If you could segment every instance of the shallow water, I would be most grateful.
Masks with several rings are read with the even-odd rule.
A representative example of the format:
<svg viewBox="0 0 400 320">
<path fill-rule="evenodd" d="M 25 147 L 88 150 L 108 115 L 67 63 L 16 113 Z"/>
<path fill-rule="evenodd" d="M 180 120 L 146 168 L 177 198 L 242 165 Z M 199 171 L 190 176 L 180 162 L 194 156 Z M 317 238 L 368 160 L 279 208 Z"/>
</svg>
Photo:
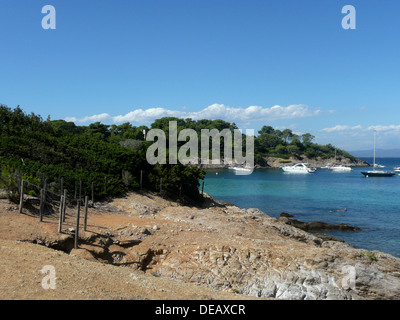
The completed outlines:
<svg viewBox="0 0 400 320">
<path fill-rule="evenodd" d="M 316 173 L 310 174 L 292 174 L 284 173 L 279 169 L 260 169 L 247 176 L 236 175 L 230 170 L 211 170 L 207 172 L 204 191 L 219 200 L 226 200 L 244 208 L 258 208 L 273 217 L 278 217 L 282 211 L 295 215 L 295 219 L 302 221 L 322 221 L 330 223 L 343 223 L 362 228 L 361 232 L 326 232 L 360 248 L 382 251 L 400 257 L 400 176 L 380 178 L 366 178 L 360 173 L 367 168 L 355 168 L 349 173 L 336 173 L 326 169 L 318 169 Z M 388 158 L 378 158 L 376 162 L 387 167 L 382 170 L 393 170 L 393 166 L 400 166 L 400 159 Z M 347 212 L 329 212 L 333 210 L 343 210 L 347 208 Z M 365 158 L 370 164 L 373 159 Z"/>
</svg>

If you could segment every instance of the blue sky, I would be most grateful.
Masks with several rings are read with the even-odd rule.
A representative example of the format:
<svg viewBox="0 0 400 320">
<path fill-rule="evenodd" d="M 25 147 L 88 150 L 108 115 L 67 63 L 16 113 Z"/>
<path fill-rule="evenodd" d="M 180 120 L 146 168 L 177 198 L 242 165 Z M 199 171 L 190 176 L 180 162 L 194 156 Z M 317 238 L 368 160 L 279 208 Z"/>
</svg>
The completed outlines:
<svg viewBox="0 0 400 320">
<path fill-rule="evenodd" d="M 263 124 L 279 128 L 289 128 L 298 133 L 311 132 L 318 143 L 330 143 L 348 150 L 367 149 L 372 147 L 374 129 L 378 130 L 378 148 L 400 148 L 400 119 L 398 115 L 400 100 L 400 2 L 396 0 L 337 0 L 333 1 L 263 0 L 141 0 L 88 1 L 64 0 L 1 0 L 0 5 L 0 103 L 13 107 L 20 105 L 24 111 L 40 114 L 44 118 L 73 120 L 78 124 L 87 124 L 91 122 L 149 124 L 156 118 L 169 115 L 198 118 L 219 118 L 236 123 L 241 129 L 250 128 L 258 131 Z M 41 25 L 43 5 L 53 5 L 56 10 L 56 30 L 44 30 Z M 356 30 L 342 29 L 342 8 L 346 5 L 353 5 L 356 10 Z"/>
</svg>

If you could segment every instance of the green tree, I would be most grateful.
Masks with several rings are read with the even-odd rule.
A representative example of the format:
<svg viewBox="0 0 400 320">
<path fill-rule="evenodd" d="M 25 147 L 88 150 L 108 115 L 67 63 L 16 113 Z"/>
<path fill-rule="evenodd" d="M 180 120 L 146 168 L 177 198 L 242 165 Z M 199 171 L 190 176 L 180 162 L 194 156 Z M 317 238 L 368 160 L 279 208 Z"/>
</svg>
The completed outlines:
<svg viewBox="0 0 400 320">
<path fill-rule="evenodd" d="M 314 136 L 309 133 L 306 133 L 301 136 L 303 144 L 306 145 L 310 145 L 314 139 L 316 137 Z"/>
<path fill-rule="evenodd" d="M 288 129 L 284 129 L 282 132 L 282 138 L 284 139 L 285 143 L 286 143 L 291 140 L 294 136 L 293 132 L 291 131 L 293 130 Z"/>
</svg>

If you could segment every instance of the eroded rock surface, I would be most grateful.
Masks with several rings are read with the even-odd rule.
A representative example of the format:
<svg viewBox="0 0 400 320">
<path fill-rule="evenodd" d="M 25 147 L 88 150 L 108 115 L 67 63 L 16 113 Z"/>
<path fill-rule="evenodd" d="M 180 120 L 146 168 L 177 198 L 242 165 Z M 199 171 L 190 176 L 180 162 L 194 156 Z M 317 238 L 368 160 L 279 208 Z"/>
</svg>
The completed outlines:
<svg viewBox="0 0 400 320">
<path fill-rule="evenodd" d="M 36 216 L 28 213 L 21 215 L 16 211 L 0 210 L 0 235 L 2 240 L 21 240 L 38 244 L 62 251 L 72 256 L 127 268 L 135 272 L 141 272 L 165 279 L 195 284 L 215 290 L 237 293 L 247 296 L 286 299 L 400 299 L 400 259 L 380 252 L 357 249 L 343 242 L 327 237 L 312 234 L 271 217 L 257 209 L 243 209 L 228 203 L 215 202 L 211 198 L 203 208 L 182 206 L 161 198 L 154 194 L 140 194 L 132 193 L 128 197 L 115 200 L 109 205 L 119 210 L 108 211 L 97 208 L 89 208 L 88 230 L 80 232 L 79 249 L 73 249 L 73 233 L 68 229 L 75 226 L 74 208 L 69 209 L 62 234 L 57 233 L 57 216 L 46 216 L 43 223 L 39 223 Z"/>
</svg>

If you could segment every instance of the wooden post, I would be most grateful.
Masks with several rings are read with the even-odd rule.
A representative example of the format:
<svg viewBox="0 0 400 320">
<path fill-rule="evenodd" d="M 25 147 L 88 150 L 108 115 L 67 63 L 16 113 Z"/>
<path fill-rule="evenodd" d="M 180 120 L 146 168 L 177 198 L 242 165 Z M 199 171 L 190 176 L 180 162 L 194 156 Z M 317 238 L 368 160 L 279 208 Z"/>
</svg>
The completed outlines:
<svg viewBox="0 0 400 320">
<path fill-rule="evenodd" d="M 43 186 L 44 189 L 46 182 L 45 179 L 46 181 L 45 174 L 43 173 L 41 173 L 41 182 Z"/>
<path fill-rule="evenodd" d="M 43 220 L 43 217 L 45 209 L 46 195 L 46 188 L 47 184 L 47 180 L 45 177 L 43 185 L 44 185 L 44 186 L 42 190 L 42 204 L 40 208 L 41 208 L 40 217 L 40 222 L 44 221 Z"/>
<path fill-rule="evenodd" d="M 142 184 L 143 172 L 144 171 L 140 170 L 140 190 L 142 190 Z"/>
<path fill-rule="evenodd" d="M 16 174 L 16 179 L 18 182 L 18 190 L 21 190 L 22 178 L 22 177 L 19 171 L 18 170 L 21 170 L 19 169 L 18 169 Z"/>
<path fill-rule="evenodd" d="M 40 217 L 40 222 L 44 221 L 43 220 L 43 216 L 45 200 L 45 189 L 41 189 L 41 195 L 40 210 L 40 214 L 39 219 Z"/>
<path fill-rule="evenodd" d="M 62 195 L 63 191 L 63 184 L 64 180 L 63 177 L 61 177 L 60 182 L 60 195 Z"/>
<path fill-rule="evenodd" d="M 24 190 L 24 180 L 21 181 L 20 196 L 19 211 L 19 213 L 22 213 L 23 206 Z"/>
<path fill-rule="evenodd" d="M 65 222 L 66 206 L 67 193 L 67 189 L 64 189 L 63 202 L 63 210 L 62 214 L 63 218 L 63 222 Z"/>
<path fill-rule="evenodd" d="M 160 179 L 160 196 L 162 193 L 162 176 Z"/>
<path fill-rule="evenodd" d="M 61 195 L 60 201 L 59 218 L 59 222 L 58 231 L 60 234 L 62 229 L 63 215 L 63 211 L 64 197 L 65 196 Z"/>
<path fill-rule="evenodd" d="M 78 247 L 79 228 L 80 211 L 80 201 L 78 201 L 77 209 L 76 224 L 75 235 L 74 248 L 77 249 Z"/>
<path fill-rule="evenodd" d="M 86 196 L 85 197 L 85 205 L 84 220 L 84 231 L 88 230 L 87 229 L 87 223 L 88 207 L 88 198 L 90 197 Z"/>
</svg>

